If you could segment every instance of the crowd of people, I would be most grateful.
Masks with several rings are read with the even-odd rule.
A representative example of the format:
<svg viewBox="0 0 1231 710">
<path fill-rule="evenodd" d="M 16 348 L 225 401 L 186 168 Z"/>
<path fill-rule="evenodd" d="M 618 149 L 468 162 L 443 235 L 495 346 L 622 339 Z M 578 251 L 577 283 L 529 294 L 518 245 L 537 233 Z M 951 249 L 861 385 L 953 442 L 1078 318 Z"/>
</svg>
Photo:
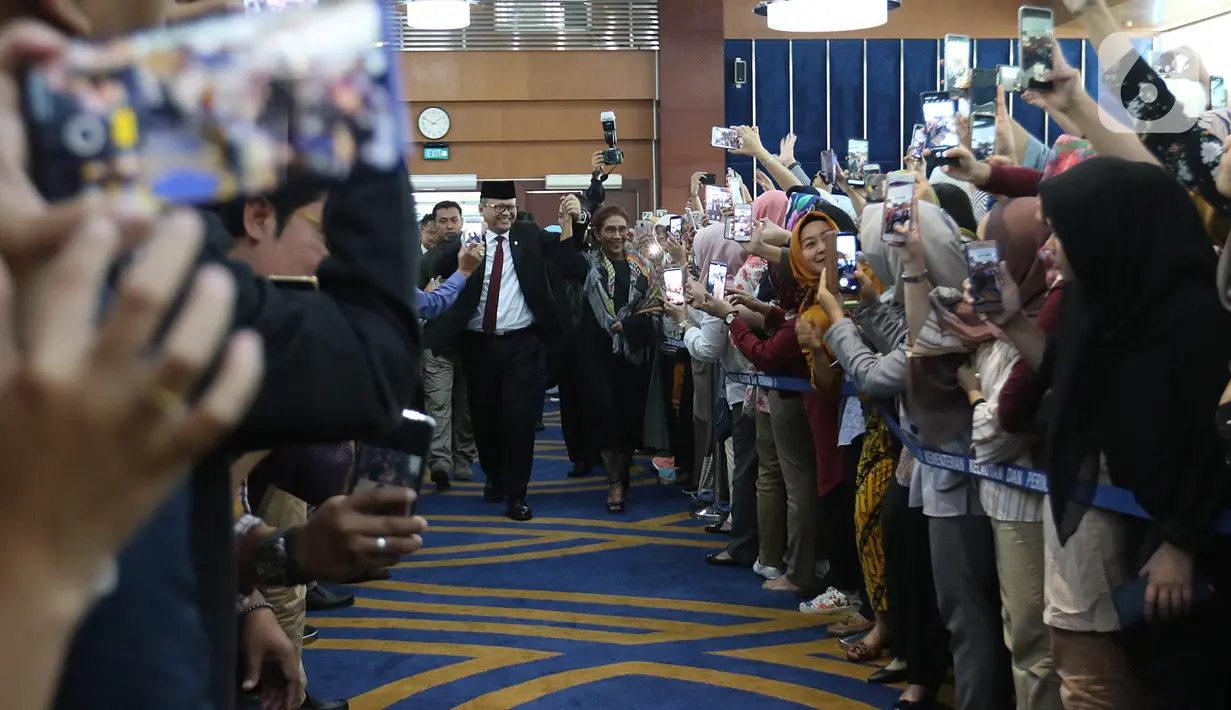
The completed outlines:
<svg viewBox="0 0 1231 710">
<path fill-rule="evenodd" d="M 3 623 L 12 635 L 1 673 L 11 709 L 347 708 L 310 694 L 301 659 L 306 610 L 348 606 L 354 597 L 317 584 L 377 579 L 420 546 L 428 521 L 407 513 L 417 494 L 401 486 L 355 489 L 357 460 L 404 467 L 395 439 L 406 407 L 419 407 L 438 423 L 422 469 L 439 490 L 483 471 L 484 497 L 517 522 L 534 518 L 527 494 L 546 389 L 557 388 L 573 477 L 604 471 L 608 514 L 636 513 L 632 458 L 647 451 L 676 487 L 718 498 L 723 518 L 705 529 L 729 539 L 705 564 L 752 571 L 742 581 L 800 597 L 799 613 L 828 615 L 850 661 L 881 663 L 868 682 L 906 684 L 895 708 L 932 709 L 951 668 L 959 709 L 1218 708 L 1231 704 L 1225 637 L 1231 630 L 1231 383 L 1231 252 L 1231 113 L 1210 110 L 1183 132 L 1148 131 L 1176 102 L 1149 64 L 1133 53 L 1104 68 L 1104 83 L 1159 88 L 1156 101 L 1125 104 L 1143 132 L 1112 127 L 1057 51 L 1049 91 L 1025 93 L 1066 131 L 1049 149 L 1011 120 L 1000 95 L 994 156 L 976 160 L 965 120 L 959 148 L 904 161 L 916 187 L 906 220 L 886 219 L 887 204 L 838 173 L 833 182 L 803 173 L 787 135 L 772 154 L 755 127 L 737 126 L 740 153 L 764 168 L 752 190 L 730 177 L 730 206 L 705 205 L 698 172 L 684 214 L 638 234 L 633 216 L 604 200 L 605 165 L 596 153 L 590 189 L 561 198 L 557 223 L 543 230 L 519 207 L 512 182 L 483 182 L 479 239 L 467 238 L 461 206 L 445 200 L 416 222 L 405 167 L 357 169 L 342 183 L 297 180 L 273 192 L 195 210 L 154 211 L 149 203 L 93 196 L 47 204 L 31 182 L 18 87 L 23 66 L 63 56 L 67 35 L 114 34 L 164 21 L 166 3 L 11 0 L 0 4 L 0 405 L 5 452 Z M 972 242 L 995 243 L 998 256 L 995 282 L 1000 306 L 976 308 L 965 249 Z M 859 291 L 848 303 L 832 286 L 838 233 L 857 234 Z M 1097 45 L 1120 29 L 1103 0 L 1065 0 Z M 727 239 L 734 207 L 751 202 L 751 239 Z M 685 304 L 664 299 L 664 273 L 681 269 Z M 1007 465 L 1023 478 L 969 475 Z"/>
</svg>

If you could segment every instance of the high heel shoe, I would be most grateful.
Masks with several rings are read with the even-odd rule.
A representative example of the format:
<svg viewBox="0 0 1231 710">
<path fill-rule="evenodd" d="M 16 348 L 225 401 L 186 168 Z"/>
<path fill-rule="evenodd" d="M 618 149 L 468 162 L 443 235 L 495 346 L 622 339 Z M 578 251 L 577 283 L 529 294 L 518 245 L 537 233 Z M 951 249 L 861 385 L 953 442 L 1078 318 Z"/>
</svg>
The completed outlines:
<svg viewBox="0 0 1231 710">
<path fill-rule="evenodd" d="M 609 498 L 606 505 L 608 514 L 621 514 L 625 512 L 625 501 L 622 499 L 618 501 L 613 501 Z M 609 497 L 616 489 L 616 487 L 620 485 L 620 482 L 613 482 L 610 484 Z"/>
</svg>

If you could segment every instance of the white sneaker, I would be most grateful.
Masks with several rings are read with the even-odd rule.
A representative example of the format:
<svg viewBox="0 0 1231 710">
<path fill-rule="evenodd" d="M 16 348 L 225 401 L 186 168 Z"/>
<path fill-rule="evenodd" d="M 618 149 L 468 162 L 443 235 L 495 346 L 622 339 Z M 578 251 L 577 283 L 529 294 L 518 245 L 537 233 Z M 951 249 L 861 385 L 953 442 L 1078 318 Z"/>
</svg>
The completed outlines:
<svg viewBox="0 0 1231 710">
<path fill-rule="evenodd" d="M 784 571 L 777 568 L 763 566 L 758 557 L 753 566 L 753 571 L 767 580 L 772 580 L 776 579 L 784 574 Z"/>
<path fill-rule="evenodd" d="M 799 608 L 800 612 L 806 614 L 824 614 L 855 611 L 859 608 L 860 603 L 858 597 L 845 594 L 833 587 L 829 587 L 826 591 L 810 601 L 800 603 Z"/>
</svg>

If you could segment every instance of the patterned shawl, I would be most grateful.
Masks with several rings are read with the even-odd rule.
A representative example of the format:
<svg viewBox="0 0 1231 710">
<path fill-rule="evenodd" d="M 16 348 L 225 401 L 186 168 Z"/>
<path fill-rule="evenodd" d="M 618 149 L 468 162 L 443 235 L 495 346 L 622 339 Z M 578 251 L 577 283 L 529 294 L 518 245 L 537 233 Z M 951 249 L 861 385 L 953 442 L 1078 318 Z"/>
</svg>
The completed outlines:
<svg viewBox="0 0 1231 710">
<path fill-rule="evenodd" d="M 584 296 L 597 322 L 612 337 L 613 351 L 635 364 L 643 364 L 645 357 L 644 349 L 632 350 L 624 334 L 610 331 L 612 325 L 630 316 L 661 310 L 662 293 L 653 276 L 652 267 L 630 243 L 625 243 L 625 256 L 630 270 L 629 289 L 626 305 L 617 311 L 615 305 L 616 274 L 614 265 L 599 248 L 585 252 L 585 257 L 590 266 L 584 286 Z"/>
</svg>

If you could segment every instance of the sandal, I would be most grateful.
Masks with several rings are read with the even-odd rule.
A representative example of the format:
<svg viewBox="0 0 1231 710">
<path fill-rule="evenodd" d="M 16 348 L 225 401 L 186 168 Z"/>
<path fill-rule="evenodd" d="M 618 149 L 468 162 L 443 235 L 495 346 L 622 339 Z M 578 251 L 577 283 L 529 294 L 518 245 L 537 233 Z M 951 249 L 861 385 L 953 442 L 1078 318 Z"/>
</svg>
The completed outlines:
<svg viewBox="0 0 1231 710">
<path fill-rule="evenodd" d="M 826 629 L 827 636 L 840 638 L 848 636 L 855 633 L 871 630 L 876 623 L 872 620 L 866 619 L 861 615 L 857 613 L 853 613 L 841 621 L 828 625 Z"/>
<path fill-rule="evenodd" d="M 622 484 L 619 482 L 614 482 L 610 484 L 609 497 L 606 506 L 608 514 L 620 514 L 625 512 L 625 501 L 622 499 L 618 501 L 611 500 L 610 497 L 618 488 L 622 490 Z"/>
<path fill-rule="evenodd" d="M 857 662 L 868 662 L 876 660 L 880 658 L 883 652 L 881 648 L 872 646 L 866 643 L 861 639 L 849 645 L 846 649 L 846 657 L 848 661 Z"/>
</svg>

